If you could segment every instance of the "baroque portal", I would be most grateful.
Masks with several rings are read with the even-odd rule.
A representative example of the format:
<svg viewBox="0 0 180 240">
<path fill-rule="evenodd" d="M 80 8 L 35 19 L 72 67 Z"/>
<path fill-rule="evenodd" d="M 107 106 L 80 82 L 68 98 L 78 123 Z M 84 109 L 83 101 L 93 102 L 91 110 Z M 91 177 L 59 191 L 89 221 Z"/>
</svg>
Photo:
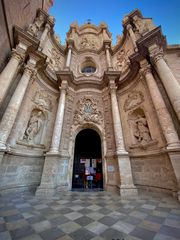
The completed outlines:
<svg viewBox="0 0 180 240">
<path fill-rule="evenodd" d="M 117 192 L 122 196 L 136 196 L 140 190 L 162 191 L 179 197 L 180 185 L 180 169 L 179 165 L 180 151 L 180 128 L 179 124 L 180 116 L 180 74 L 174 63 L 179 62 L 178 47 L 168 46 L 160 27 L 155 26 L 151 18 L 144 17 L 139 10 L 135 10 L 124 17 L 122 21 L 123 33 L 117 37 L 117 43 L 113 46 L 111 34 L 106 24 L 102 22 L 97 26 L 89 23 L 79 26 L 77 22 L 72 23 L 67 34 L 66 44 L 62 45 L 59 38 L 53 31 L 55 19 L 39 8 L 33 21 L 26 28 L 14 27 L 14 41 L 15 45 L 9 61 L 0 74 L 0 106 L 1 110 L 0 135 L 0 191 L 4 192 L 23 188 L 28 189 L 32 188 L 37 196 L 47 196 L 56 194 L 76 188 L 85 189 L 89 188 Z M 14 173 L 8 173 L 13 169 Z"/>
</svg>

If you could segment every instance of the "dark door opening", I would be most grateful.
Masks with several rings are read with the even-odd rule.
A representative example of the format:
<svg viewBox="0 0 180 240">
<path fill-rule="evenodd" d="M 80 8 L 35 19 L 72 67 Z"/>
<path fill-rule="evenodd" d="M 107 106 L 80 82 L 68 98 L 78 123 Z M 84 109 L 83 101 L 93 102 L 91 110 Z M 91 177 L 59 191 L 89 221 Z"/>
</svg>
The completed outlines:
<svg viewBox="0 0 180 240">
<path fill-rule="evenodd" d="M 75 146 L 74 161 L 73 170 L 72 185 L 72 189 L 103 189 L 103 180 L 102 161 L 101 144 L 101 140 L 99 134 L 95 131 L 91 129 L 85 129 L 78 133 L 77 137 L 76 135 Z"/>
</svg>

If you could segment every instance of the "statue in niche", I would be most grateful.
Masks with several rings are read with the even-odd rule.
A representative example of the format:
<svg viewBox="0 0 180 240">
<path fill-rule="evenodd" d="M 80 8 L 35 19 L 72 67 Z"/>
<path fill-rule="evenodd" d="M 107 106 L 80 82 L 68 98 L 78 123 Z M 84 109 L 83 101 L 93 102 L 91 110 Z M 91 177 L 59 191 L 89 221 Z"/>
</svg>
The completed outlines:
<svg viewBox="0 0 180 240">
<path fill-rule="evenodd" d="M 150 133 L 147 122 L 146 118 L 144 116 L 138 115 L 136 119 L 131 120 L 131 127 L 132 125 L 133 134 L 137 140 L 138 143 L 145 144 L 149 143 L 152 139 L 151 138 Z"/>
<path fill-rule="evenodd" d="M 130 61 L 128 57 L 128 50 L 126 53 L 124 49 L 121 49 L 118 53 L 116 63 L 115 69 L 119 71 L 120 71 L 124 72 L 129 66 L 130 65 Z"/>
<path fill-rule="evenodd" d="M 45 19 L 44 15 L 40 14 L 39 16 L 35 18 L 34 23 L 30 24 L 27 30 L 30 34 L 36 37 L 38 33 L 38 31 L 40 31 L 45 21 Z"/>
<path fill-rule="evenodd" d="M 142 93 L 142 92 L 134 90 L 135 91 L 133 91 L 128 94 L 128 98 L 125 100 L 124 109 L 126 111 L 130 110 L 142 103 L 144 101 L 144 97 Z"/>
<path fill-rule="evenodd" d="M 43 126 L 43 118 L 44 120 L 43 112 L 40 110 L 33 110 L 31 114 L 30 121 L 29 119 L 28 125 L 25 131 L 23 139 L 27 140 L 29 142 L 35 143 L 35 138 L 41 130 Z"/>
</svg>

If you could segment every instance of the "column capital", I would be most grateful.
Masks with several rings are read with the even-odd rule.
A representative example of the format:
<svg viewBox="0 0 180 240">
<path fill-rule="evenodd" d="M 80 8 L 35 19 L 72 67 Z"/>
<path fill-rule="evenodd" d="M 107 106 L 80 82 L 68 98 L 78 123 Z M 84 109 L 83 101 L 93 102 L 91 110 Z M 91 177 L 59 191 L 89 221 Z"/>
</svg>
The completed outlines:
<svg viewBox="0 0 180 240">
<path fill-rule="evenodd" d="M 146 61 L 148 60 L 144 60 L 140 62 L 140 65 L 141 67 L 139 72 L 141 77 L 145 78 L 148 73 L 152 73 L 151 69 L 151 65 Z"/>
<path fill-rule="evenodd" d="M 25 64 L 24 70 L 24 74 L 25 74 L 31 77 L 33 75 L 34 77 L 37 73 L 37 70 L 32 67 L 31 66 L 27 64 L 26 66 Z"/>
<path fill-rule="evenodd" d="M 18 49 L 14 49 L 13 47 L 12 51 L 12 55 L 11 53 L 12 57 L 21 62 L 22 61 L 24 61 L 25 57 L 25 53 L 22 51 Z"/>
<path fill-rule="evenodd" d="M 132 25 L 130 24 L 129 23 L 126 27 L 128 31 L 131 29 L 132 29 Z"/>
<path fill-rule="evenodd" d="M 150 56 L 151 61 L 155 64 L 161 59 L 163 59 L 164 53 L 163 54 L 163 49 L 158 46 L 159 45 L 153 44 L 155 45 L 150 46 L 148 49 Z"/>
<path fill-rule="evenodd" d="M 68 85 L 68 81 L 67 80 L 63 80 L 60 87 L 58 88 L 62 91 L 60 92 L 65 91 L 63 92 L 68 93 L 69 88 Z"/>
<path fill-rule="evenodd" d="M 114 79 L 111 79 L 109 82 L 109 90 L 111 94 L 116 93 L 117 87 Z"/>
</svg>

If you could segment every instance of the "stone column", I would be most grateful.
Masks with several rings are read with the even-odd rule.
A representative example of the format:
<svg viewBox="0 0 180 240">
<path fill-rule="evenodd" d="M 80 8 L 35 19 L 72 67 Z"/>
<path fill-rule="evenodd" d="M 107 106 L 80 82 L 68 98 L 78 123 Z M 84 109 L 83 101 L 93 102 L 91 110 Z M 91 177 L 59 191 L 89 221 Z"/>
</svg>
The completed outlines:
<svg viewBox="0 0 180 240">
<path fill-rule="evenodd" d="M 146 60 L 141 62 L 142 72 L 146 80 L 155 109 L 157 113 L 157 116 L 167 143 L 167 151 L 172 164 L 173 169 L 177 180 L 179 192 L 178 190 L 178 198 L 180 202 L 180 160 L 179 162 L 180 156 L 180 142 L 176 131 L 171 117 L 167 109 L 163 99 L 156 82 L 152 74 L 150 66 L 147 64 Z"/>
<path fill-rule="evenodd" d="M 116 87 L 114 79 L 112 79 L 109 84 L 111 97 L 111 102 L 113 121 L 114 131 L 115 137 L 116 149 L 118 158 L 118 162 L 120 175 L 120 195 L 123 196 L 135 195 L 137 194 L 137 190 L 133 183 L 132 173 L 129 155 L 125 148 L 123 135 L 121 121 L 119 111 L 118 103 L 116 93 Z"/>
<path fill-rule="evenodd" d="M 42 50 L 44 46 L 46 39 L 47 36 L 49 31 L 50 31 L 51 27 L 49 23 L 46 23 L 45 27 L 40 39 L 39 50 Z"/>
<path fill-rule="evenodd" d="M 25 51 L 24 51 L 17 47 L 17 49 L 13 49 L 12 51 L 12 55 L 9 61 L 6 66 L 3 70 L 0 75 L 0 89 L 1 87 L 0 96 L 0 103 L 1 105 L 3 101 L 13 80 L 13 79 L 17 73 L 18 72 L 18 68 L 23 60 L 24 60 L 25 56 Z"/>
<path fill-rule="evenodd" d="M 154 64 L 156 69 L 165 88 L 171 102 L 173 106 L 179 120 L 180 120 L 180 85 L 174 76 L 172 72 L 169 67 L 165 61 L 163 57 L 163 51 L 155 44 L 150 47 L 149 46 L 149 51 L 151 60 Z"/>
<path fill-rule="evenodd" d="M 59 153 L 59 147 L 61 139 L 62 130 L 63 126 L 64 113 L 65 105 L 66 96 L 68 85 L 67 81 L 62 81 L 61 88 L 60 86 L 61 92 L 59 100 L 57 112 L 56 114 L 56 118 L 54 126 L 53 134 L 51 144 L 50 151 L 48 152 L 53 153 Z"/>
<path fill-rule="evenodd" d="M 66 64 L 65 68 L 68 69 L 70 68 L 71 59 L 72 53 L 72 44 L 69 44 L 68 47 L 68 52 L 67 57 Z"/>
<path fill-rule="evenodd" d="M 65 104 L 66 96 L 68 85 L 67 81 L 62 81 L 61 88 L 61 94 L 59 99 L 58 108 L 57 110 L 53 133 L 51 145 L 49 152 L 46 154 L 44 166 L 41 181 L 41 183 L 36 192 L 36 196 L 46 197 L 48 196 L 52 196 L 56 193 L 57 183 L 57 179 L 59 172 L 58 173 L 59 166 L 61 162 L 61 156 L 59 152 L 59 146 L 60 144 L 63 125 L 63 123 Z"/>
<path fill-rule="evenodd" d="M 113 70 L 112 63 L 110 55 L 110 50 L 109 52 L 110 47 L 109 44 L 105 44 L 106 60 L 107 60 L 108 70 Z"/>
<path fill-rule="evenodd" d="M 136 43 L 136 37 L 132 29 L 132 27 L 129 23 L 127 26 L 127 30 L 131 38 L 134 48 L 135 52 L 139 51 L 138 50 Z"/>
<path fill-rule="evenodd" d="M 167 109 L 163 99 L 156 82 L 152 74 L 150 66 L 146 63 L 146 59 L 145 62 L 141 62 L 141 67 L 142 65 L 141 72 L 142 72 L 144 76 L 149 89 L 154 106 L 156 110 L 158 119 L 162 128 L 165 138 L 167 142 L 167 149 L 171 149 L 180 148 L 180 142 L 176 131 L 171 117 Z"/>
<path fill-rule="evenodd" d="M 6 143 L 11 131 L 16 118 L 22 102 L 24 96 L 30 79 L 32 75 L 34 72 L 31 65 L 29 64 L 27 64 L 24 70 L 24 72 L 13 95 L 4 114 L 0 124 L 0 149 L 5 150 L 6 148 Z"/>
</svg>

